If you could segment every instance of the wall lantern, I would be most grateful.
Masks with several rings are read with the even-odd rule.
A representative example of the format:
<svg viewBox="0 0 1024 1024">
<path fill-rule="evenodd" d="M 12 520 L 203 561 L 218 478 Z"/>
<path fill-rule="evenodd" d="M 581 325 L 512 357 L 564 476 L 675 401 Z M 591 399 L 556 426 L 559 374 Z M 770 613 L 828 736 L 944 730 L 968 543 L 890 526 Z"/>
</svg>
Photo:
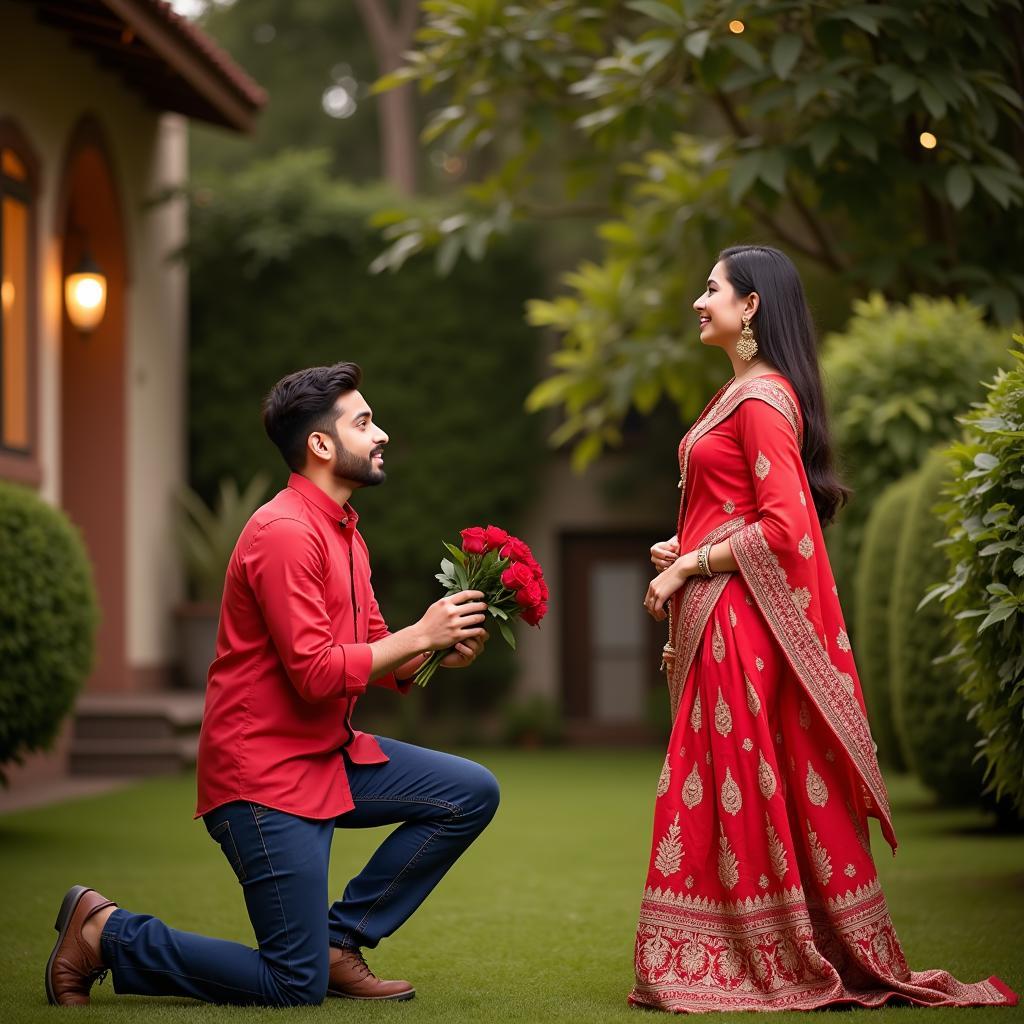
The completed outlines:
<svg viewBox="0 0 1024 1024">
<path fill-rule="evenodd" d="M 74 326 L 83 333 L 88 333 L 95 329 L 103 319 L 107 297 L 107 280 L 101 269 L 87 253 L 81 260 L 73 273 L 69 274 L 65 281 L 65 302 L 69 318 Z"/>
</svg>

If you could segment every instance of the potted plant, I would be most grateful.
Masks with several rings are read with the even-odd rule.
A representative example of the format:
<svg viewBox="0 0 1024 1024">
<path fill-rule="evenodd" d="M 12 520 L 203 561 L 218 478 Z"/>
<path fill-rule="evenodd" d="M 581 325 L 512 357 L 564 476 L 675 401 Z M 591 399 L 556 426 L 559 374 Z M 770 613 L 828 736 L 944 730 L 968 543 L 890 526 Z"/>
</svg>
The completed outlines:
<svg viewBox="0 0 1024 1024">
<path fill-rule="evenodd" d="M 235 479 L 221 479 L 217 498 L 212 508 L 192 489 L 185 487 L 177 495 L 178 512 L 177 533 L 184 565 L 188 598 L 175 611 L 182 677 L 185 687 L 192 689 L 204 689 L 210 664 L 214 659 L 221 597 L 226 569 L 237 539 L 249 518 L 265 497 L 269 482 L 265 474 L 258 473 L 241 492 Z"/>
</svg>

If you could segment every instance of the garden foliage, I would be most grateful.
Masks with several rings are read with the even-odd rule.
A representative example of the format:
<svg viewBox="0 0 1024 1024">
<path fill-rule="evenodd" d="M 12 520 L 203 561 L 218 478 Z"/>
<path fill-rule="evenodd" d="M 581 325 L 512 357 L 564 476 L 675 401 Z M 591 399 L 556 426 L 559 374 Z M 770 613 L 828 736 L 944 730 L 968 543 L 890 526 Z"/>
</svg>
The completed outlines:
<svg viewBox="0 0 1024 1024">
<path fill-rule="evenodd" d="M 866 520 L 879 496 L 888 484 L 919 468 L 934 444 L 954 438 L 959 429 L 955 418 L 984 393 L 980 381 L 990 376 L 1005 358 L 1005 334 L 985 324 L 981 310 L 964 301 L 913 296 L 907 305 L 889 304 L 879 294 L 854 305 L 854 313 L 844 333 L 829 335 L 823 347 L 822 369 L 830 397 L 831 423 L 843 477 L 855 492 L 828 541 L 833 570 L 848 608 L 856 607 L 856 566 Z"/>
<path fill-rule="evenodd" d="M 0 780 L 4 780 L 3 765 L 20 761 L 24 754 L 49 747 L 92 667 L 98 611 L 91 566 L 79 534 L 64 514 L 25 488 L 0 481 Z"/>
<path fill-rule="evenodd" d="M 950 460 L 944 450 L 931 452 L 904 497 L 906 504 L 896 559 L 891 567 L 892 592 L 889 602 L 890 625 L 891 697 L 896 728 L 905 761 L 945 805 L 980 805 L 984 771 L 973 761 L 979 736 L 976 724 L 968 720 L 969 705 L 959 691 L 959 671 L 944 658 L 952 644 L 952 619 L 938 601 L 917 608 L 932 584 L 944 575 L 946 564 L 942 549 L 936 546 L 946 531 L 933 509 L 951 480 Z"/>
<path fill-rule="evenodd" d="M 224 477 L 248 482 L 258 471 L 268 473 L 275 487 L 285 484 L 288 469 L 262 430 L 260 402 L 277 379 L 301 367 L 352 359 L 365 371 L 361 391 L 389 438 L 386 485 L 358 492 L 354 501 L 371 553 L 375 590 L 392 628 L 407 625 L 443 594 L 434 577 L 442 537 L 454 535 L 468 522 L 499 522 L 514 529 L 534 493 L 546 450 L 522 404 L 537 375 L 536 336 L 522 322 L 523 303 L 540 285 L 540 272 L 527 237 L 510 236 L 481 263 L 465 263 L 441 281 L 429 260 L 414 260 L 402 275 L 373 276 L 367 268 L 378 248 L 367 218 L 393 197 L 381 189 L 361 190 L 331 180 L 323 154 L 286 153 L 235 176 L 205 180 L 196 189 L 189 250 L 192 304 L 189 419 L 192 485 L 209 502 Z M 473 707 L 501 698 L 500 677 L 509 680 L 512 662 L 492 645 L 480 662 L 464 672 L 445 673 L 444 685 L 430 688 L 428 701 L 439 702 L 455 694 Z"/>
<path fill-rule="evenodd" d="M 566 278 L 564 295 L 532 307 L 533 322 L 552 325 L 562 337 L 551 377 L 534 395 L 533 403 L 565 412 L 559 439 L 574 444 L 582 465 L 616 442 L 629 408 L 650 409 L 666 394 L 688 415 L 701 406 L 709 388 L 700 358 L 678 341 L 694 288 L 725 240 L 777 243 L 804 264 L 834 274 L 852 295 L 878 288 L 891 295 L 962 293 L 1003 321 L 1017 317 L 1024 301 L 1024 276 L 1017 270 L 1024 220 L 1015 215 L 1024 201 L 1019 47 L 1024 20 L 1018 0 L 892 0 L 884 5 L 811 0 L 743 4 L 728 0 L 530 0 L 512 5 L 485 0 L 427 0 L 417 47 L 379 89 L 415 80 L 434 103 L 423 139 L 440 153 L 464 150 L 475 176 L 444 210 L 405 210 L 390 220 L 380 266 L 396 267 L 415 252 L 435 248 L 440 265 L 450 268 L 461 252 L 479 256 L 490 238 L 518 220 L 592 219 L 597 225 L 599 253 Z"/>
<path fill-rule="evenodd" d="M 944 547 L 948 562 L 948 578 L 930 592 L 926 600 L 941 599 L 956 622 L 955 658 L 964 672 L 963 692 L 980 735 L 986 778 L 993 792 L 1012 801 L 1021 817 L 1024 813 L 1024 554 L 1024 336 L 1016 336 L 1011 370 L 1001 369 L 986 386 L 988 396 L 959 421 L 964 425 L 964 439 L 951 447 L 955 475 L 940 510 L 947 532 Z"/>
<path fill-rule="evenodd" d="M 907 507 L 907 500 L 917 480 L 912 474 L 890 484 L 876 501 L 866 526 L 858 560 L 856 588 L 857 598 L 854 617 L 856 642 L 856 660 L 867 706 L 872 735 L 878 747 L 879 758 L 886 766 L 899 770 L 905 766 L 894 724 L 890 682 L 890 599 L 893 581 L 893 570 Z"/>
</svg>

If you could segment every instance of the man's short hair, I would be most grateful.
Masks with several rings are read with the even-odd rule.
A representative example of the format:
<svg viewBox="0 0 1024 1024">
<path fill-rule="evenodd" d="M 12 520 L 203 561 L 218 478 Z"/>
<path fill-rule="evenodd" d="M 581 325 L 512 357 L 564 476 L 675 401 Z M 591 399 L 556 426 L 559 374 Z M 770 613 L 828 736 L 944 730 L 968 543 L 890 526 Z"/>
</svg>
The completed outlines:
<svg viewBox="0 0 1024 1024">
<path fill-rule="evenodd" d="M 301 471 L 305 466 L 307 440 L 311 432 L 325 432 L 336 436 L 334 426 L 337 416 L 335 404 L 339 396 L 357 389 L 361 383 L 362 373 L 358 365 L 351 362 L 339 362 L 331 366 L 322 366 L 299 370 L 284 377 L 276 383 L 264 400 L 262 412 L 263 423 L 268 436 L 277 447 L 292 471 Z"/>
</svg>

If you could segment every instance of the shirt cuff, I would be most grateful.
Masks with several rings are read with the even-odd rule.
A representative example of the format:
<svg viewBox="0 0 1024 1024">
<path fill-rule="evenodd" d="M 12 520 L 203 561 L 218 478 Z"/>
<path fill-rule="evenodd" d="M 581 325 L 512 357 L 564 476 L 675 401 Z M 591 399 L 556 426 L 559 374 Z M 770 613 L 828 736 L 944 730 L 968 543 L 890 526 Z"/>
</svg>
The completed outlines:
<svg viewBox="0 0 1024 1024">
<path fill-rule="evenodd" d="M 363 644 L 344 644 L 345 660 L 345 688 L 344 693 L 346 697 L 357 696 L 364 693 L 369 683 L 373 657 L 371 647 L 367 642 Z"/>
</svg>

